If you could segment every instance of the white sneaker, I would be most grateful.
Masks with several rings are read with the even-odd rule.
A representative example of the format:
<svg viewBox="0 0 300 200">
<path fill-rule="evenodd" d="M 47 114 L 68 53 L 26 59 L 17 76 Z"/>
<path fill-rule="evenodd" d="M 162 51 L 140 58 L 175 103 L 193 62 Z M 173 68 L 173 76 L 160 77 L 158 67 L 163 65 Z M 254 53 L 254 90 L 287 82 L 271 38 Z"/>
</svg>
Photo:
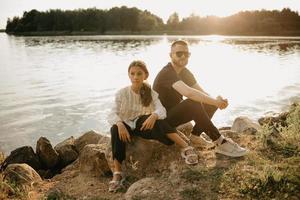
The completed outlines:
<svg viewBox="0 0 300 200">
<path fill-rule="evenodd" d="M 248 150 L 240 146 L 236 143 L 230 139 L 228 138 L 226 138 L 224 143 L 216 146 L 215 151 L 217 153 L 223 154 L 224 155 L 232 157 L 240 157 L 246 155 L 248 152 Z"/>
<path fill-rule="evenodd" d="M 193 144 L 194 145 L 205 147 L 213 146 L 214 145 L 212 141 L 207 139 L 206 138 L 202 136 L 203 132 L 200 136 L 198 136 L 191 134 L 190 136 L 190 140 Z"/>
</svg>

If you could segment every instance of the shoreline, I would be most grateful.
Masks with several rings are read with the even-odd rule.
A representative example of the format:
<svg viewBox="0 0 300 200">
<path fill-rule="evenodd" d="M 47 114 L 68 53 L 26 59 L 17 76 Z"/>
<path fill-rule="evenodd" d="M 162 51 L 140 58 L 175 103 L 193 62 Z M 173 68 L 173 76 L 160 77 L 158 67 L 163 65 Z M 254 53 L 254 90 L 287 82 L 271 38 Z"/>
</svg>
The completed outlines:
<svg viewBox="0 0 300 200">
<path fill-rule="evenodd" d="M 238 118 L 234 123 L 231 128 L 222 130 L 222 134 L 248 149 L 248 153 L 240 159 L 220 155 L 212 148 L 208 146 L 194 146 L 199 163 L 191 168 L 178 156 L 179 152 L 175 146 L 167 146 L 154 141 L 136 138 L 134 144 L 128 144 L 127 151 L 127 158 L 123 161 L 126 168 L 126 179 L 121 190 L 112 193 L 107 190 L 112 176 L 113 162 L 110 143 L 110 138 L 98 132 L 92 130 L 83 134 L 79 138 L 71 137 L 52 147 L 51 141 L 44 137 L 38 138 L 36 150 L 29 146 L 21 147 L 15 150 L 13 155 L 6 157 L 0 152 L 0 195 L 0 199 L 113 199 L 197 199 L 201 197 L 208 199 L 255 199 L 297 199 L 299 192 L 299 169 L 298 165 L 300 157 L 299 136 L 300 104 L 291 104 L 289 111 L 285 112 L 273 117 L 262 118 L 258 126 L 247 118 Z M 181 131 L 187 136 L 192 129 L 188 127 L 182 127 Z M 166 192 L 173 190 L 172 194 L 166 196 Z M 84 182 L 84 187 L 75 183 Z"/>
<path fill-rule="evenodd" d="M 252 33 L 235 33 L 231 34 L 227 33 L 199 33 L 188 31 L 142 31 L 138 32 L 128 31 L 109 31 L 105 32 L 89 31 L 38 31 L 34 32 L 29 32 L 11 33 L 7 33 L 5 34 L 16 36 L 79 36 L 108 35 L 171 35 L 169 36 L 176 35 L 186 35 L 199 36 L 210 35 L 231 36 L 247 36 L 252 37 L 250 36 L 273 37 L 298 37 L 300 36 L 300 32 L 292 32 L 270 33 L 258 33 L 260 32 Z M 6 30 L 0 30 L 0 32 L 5 32 L 5 31 Z"/>
</svg>

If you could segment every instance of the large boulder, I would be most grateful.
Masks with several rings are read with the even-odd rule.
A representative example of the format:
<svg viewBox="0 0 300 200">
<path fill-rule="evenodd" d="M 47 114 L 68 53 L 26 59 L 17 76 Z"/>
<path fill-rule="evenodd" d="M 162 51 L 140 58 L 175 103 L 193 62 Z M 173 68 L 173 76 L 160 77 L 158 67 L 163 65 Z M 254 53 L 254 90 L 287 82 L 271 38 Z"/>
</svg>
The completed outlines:
<svg viewBox="0 0 300 200">
<path fill-rule="evenodd" d="M 102 137 L 104 137 L 93 130 L 90 131 L 85 133 L 81 136 L 79 138 L 75 139 L 74 144 L 78 152 L 81 152 L 82 148 L 83 149 L 85 145 L 90 144 L 97 144 Z"/>
<path fill-rule="evenodd" d="M 179 184 L 172 184 L 168 178 L 159 177 L 155 176 L 157 177 L 151 177 L 143 178 L 134 183 L 130 186 L 125 194 L 125 199 L 127 200 L 144 199 L 142 200 L 164 199 L 205 199 L 199 196 L 199 198 L 179 198 L 179 194 L 182 189 Z M 178 178 L 181 180 L 182 185 L 185 185 L 185 187 L 190 187 L 189 183 L 182 183 L 185 180 Z M 177 174 L 177 176 L 181 176 L 181 174 Z"/>
<path fill-rule="evenodd" d="M 71 163 L 77 159 L 79 155 L 76 149 L 75 144 L 75 140 L 73 136 L 69 138 L 68 138 L 62 142 L 58 144 L 54 147 L 54 150 L 59 154 L 60 160 L 60 167 L 62 168 L 66 166 Z"/>
<path fill-rule="evenodd" d="M 133 137 L 131 143 L 126 144 L 126 158 L 122 166 L 126 172 L 126 173 L 133 174 L 137 177 L 143 177 L 145 173 L 146 175 L 153 174 L 164 171 L 169 169 L 171 162 L 180 160 L 180 162 L 184 162 L 181 157 L 179 148 L 175 145 L 168 146 L 161 143 L 155 140 L 147 140 L 140 137 Z M 109 142 L 108 148 L 106 150 L 106 157 L 108 161 L 110 166 L 113 167 L 111 146 Z M 153 167 L 148 167 L 151 165 Z"/>
<path fill-rule="evenodd" d="M 41 137 L 37 142 L 36 148 L 36 152 L 42 163 L 47 169 L 51 169 L 55 167 L 58 164 L 59 160 L 59 154 L 53 148 L 50 142 L 47 138 L 43 137 Z"/>
<path fill-rule="evenodd" d="M 234 120 L 231 130 L 240 133 L 255 133 L 260 129 L 260 125 L 256 123 L 255 123 L 247 117 L 238 117 Z"/>
<path fill-rule="evenodd" d="M 9 164 L 3 173 L 6 181 L 14 183 L 18 185 L 25 185 L 29 186 L 32 185 L 33 182 L 37 183 L 43 180 L 41 178 L 39 175 L 33 168 L 26 164 Z"/>
<path fill-rule="evenodd" d="M 155 178 L 151 177 L 152 178 L 144 178 L 132 184 L 128 189 L 125 195 L 125 199 L 127 200 L 140 199 L 145 199 L 146 197 L 150 197 L 147 199 L 151 199 L 153 198 L 149 196 L 159 192 L 158 188 L 156 187 L 157 183 L 157 179 L 156 181 Z M 164 193 L 166 192 L 164 191 L 160 191 Z"/>
<path fill-rule="evenodd" d="M 104 176 L 111 175 L 111 170 L 106 159 L 105 154 L 105 150 L 106 146 L 99 144 L 88 144 L 90 145 L 86 145 L 80 153 L 79 158 L 79 168 L 81 173 L 96 176 Z"/>
<path fill-rule="evenodd" d="M 41 168 L 41 164 L 37 155 L 35 154 L 33 149 L 29 146 L 25 146 L 18 148 L 11 152 L 10 154 L 4 161 L 0 166 L 1 170 L 4 170 L 9 164 L 20 163 L 25 163 L 27 164 L 36 170 L 40 169 Z"/>
</svg>

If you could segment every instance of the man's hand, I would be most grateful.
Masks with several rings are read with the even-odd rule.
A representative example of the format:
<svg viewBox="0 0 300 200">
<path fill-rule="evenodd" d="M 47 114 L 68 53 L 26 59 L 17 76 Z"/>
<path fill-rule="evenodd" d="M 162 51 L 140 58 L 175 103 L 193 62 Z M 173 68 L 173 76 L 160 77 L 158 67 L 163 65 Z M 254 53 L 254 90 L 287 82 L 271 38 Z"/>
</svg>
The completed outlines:
<svg viewBox="0 0 300 200">
<path fill-rule="evenodd" d="M 217 107 L 222 110 L 226 108 L 228 105 L 228 99 L 224 99 L 222 96 L 218 96 L 216 97 L 217 103 Z"/>
<path fill-rule="evenodd" d="M 151 130 L 154 126 L 155 123 L 158 118 L 157 114 L 156 113 L 152 113 L 144 122 L 141 128 L 140 129 L 141 131 L 146 130 Z"/>
<path fill-rule="evenodd" d="M 129 133 L 125 126 L 122 122 L 119 122 L 116 124 L 118 128 L 118 132 L 120 140 L 124 142 L 131 142 L 130 134 Z"/>
</svg>

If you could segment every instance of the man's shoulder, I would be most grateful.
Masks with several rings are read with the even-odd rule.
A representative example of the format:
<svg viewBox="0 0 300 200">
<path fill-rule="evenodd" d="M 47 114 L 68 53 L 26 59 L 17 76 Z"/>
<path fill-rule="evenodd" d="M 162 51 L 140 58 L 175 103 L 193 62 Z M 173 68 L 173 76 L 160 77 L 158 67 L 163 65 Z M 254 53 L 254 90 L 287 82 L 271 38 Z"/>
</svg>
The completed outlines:
<svg viewBox="0 0 300 200">
<path fill-rule="evenodd" d="M 156 78 L 163 76 L 169 76 L 170 74 L 170 72 L 171 74 L 173 70 L 171 64 L 169 63 L 161 69 L 157 75 Z"/>
</svg>

